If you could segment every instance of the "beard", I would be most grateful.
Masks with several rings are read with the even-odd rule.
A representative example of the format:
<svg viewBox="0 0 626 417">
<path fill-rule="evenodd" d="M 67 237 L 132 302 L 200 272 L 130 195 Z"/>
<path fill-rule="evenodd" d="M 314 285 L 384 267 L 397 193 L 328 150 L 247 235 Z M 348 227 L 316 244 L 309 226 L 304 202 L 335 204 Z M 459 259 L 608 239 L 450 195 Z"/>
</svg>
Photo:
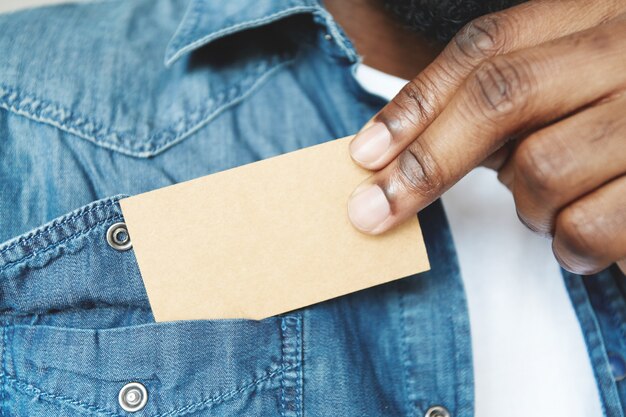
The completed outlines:
<svg viewBox="0 0 626 417">
<path fill-rule="evenodd" d="M 466 24 L 479 16 L 508 8 L 521 3 L 526 0 L 382 0 L 389 11 L 406 27 L 423 35 L 430 40 L 446 43 Z"/>
</svg>

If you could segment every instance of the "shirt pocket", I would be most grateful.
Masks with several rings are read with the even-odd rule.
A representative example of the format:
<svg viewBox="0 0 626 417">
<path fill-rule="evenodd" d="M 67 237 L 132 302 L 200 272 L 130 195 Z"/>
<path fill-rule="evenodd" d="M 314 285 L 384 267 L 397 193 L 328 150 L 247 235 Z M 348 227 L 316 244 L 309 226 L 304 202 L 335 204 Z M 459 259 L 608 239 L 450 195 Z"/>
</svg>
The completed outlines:
<svg viewBox="0 0 626 417">
<path fill-rule="evenodd" d="M 0 26 L 9 36 L 0 37 L 0 50 L 6 58 L 0 70 L 0 108 L 59 129 L 97 145 L 129 156 L 147 158 L 158 154 L 185 139 L 256 90 L 275 72 L 293 60 L 296 52 L 292 40 L 269 29 L 261 33 L 250 31 L 216 40 L 168 66 L 164 64 L 166 47 L 179 22 L 181 10 L 164 2 L 141 2 L 109 1 L 84 4 L 79 7 L 57 7 L 53 9 L 34 9 L 0 17 Z M 138 30 L 137 24 L 147 25 Z"/>
<path fill-rule="evenodd" d="M 107 237 L 125 221 L 118 203 L 121 195 L 94 202 L 0 245 L 0 382 L 0 415 L 15 417 L 45 417 L 85 415 L 114 417 L 129 415 L 120 404 L 119 394 L 128 383 L 137 383 L 147 391 L 147 402 L 132 415 L 156 417 L 195 416 L 275 416 L 296 417 L 302 415 L 302 322 L 298 312 L 259 321 L 238 319 L 161 322 L 155 323 L 132 247 L 122 247 Z"/>
<path fill-rule="evenodd" d="M 120 393 L 128 383 L 136 383 L 145 388 L 146 404 L 132 414 L 137 416 L 170 417 L 182 415 L 205 416 L 301 416 L 301 322 L 297 314 L 260 321 L 241 320 L 193 321 L 161 323 L 106 329 L 78 329 L 62 327 L 29 325 L 10 325 L 3 328 L 4 402 L 4 415 L 37 417 L 44 416 L 90 415 L 111 417 L 128 415 L 120 403 Z"/>
</svg>

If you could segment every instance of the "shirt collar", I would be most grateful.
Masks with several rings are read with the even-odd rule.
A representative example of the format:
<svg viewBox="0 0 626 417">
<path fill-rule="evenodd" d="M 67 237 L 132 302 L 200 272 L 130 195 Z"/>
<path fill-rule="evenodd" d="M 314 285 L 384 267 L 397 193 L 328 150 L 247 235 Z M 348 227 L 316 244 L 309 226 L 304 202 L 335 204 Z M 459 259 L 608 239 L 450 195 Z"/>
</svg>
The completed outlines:
<svg viewBox="0 0 626 417">
<path fill-rule="evenodd" d="M 226 1 L 208 0 L 191 0 L 186 12 L 174 35 L 166 48 L 165 63 L 168 67 L 181 57 L 219 38 L 248 29 L 261 26 L 291 15 L 301 13 L 317 13 L 329 17 L 328 13 L 321 5 L 319 0 L 230 0 Z"/>
</svg>

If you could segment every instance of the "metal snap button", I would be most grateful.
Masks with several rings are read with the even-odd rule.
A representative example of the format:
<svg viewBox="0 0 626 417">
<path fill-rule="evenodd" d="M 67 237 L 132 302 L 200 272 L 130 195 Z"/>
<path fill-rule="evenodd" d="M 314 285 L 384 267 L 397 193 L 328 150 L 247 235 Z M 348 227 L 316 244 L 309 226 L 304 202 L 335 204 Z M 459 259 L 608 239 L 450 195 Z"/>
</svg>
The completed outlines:
<svg viewBox="0 0 626 417">
<path fill-rule="evenodd" d="M 426 411 L 425 416 L 426 417 L 449 417 L 451 416 L 449 412 L 445 407 L 441 406 L 433 406 Z"/>
<path fill-rule="evenodd" d="M 140 383 L 136 382 L 132 382 L 125 385 L 119 392 L 118 399 L 119 404 L 122 409 L 128 412 L 136 412 L 144 408 L 147 402 L 148 396 L 147 389 Z"/>
<path fill-rule="evenodd" d="M 125 223 L 119 222 L 110 226 L 107 230 L 106 239 L 109 245 L 113 248 L 119 251 L 125 251 L 131 249 L 132 245 L 131 240 L 126 227 Z"/>
</svg>

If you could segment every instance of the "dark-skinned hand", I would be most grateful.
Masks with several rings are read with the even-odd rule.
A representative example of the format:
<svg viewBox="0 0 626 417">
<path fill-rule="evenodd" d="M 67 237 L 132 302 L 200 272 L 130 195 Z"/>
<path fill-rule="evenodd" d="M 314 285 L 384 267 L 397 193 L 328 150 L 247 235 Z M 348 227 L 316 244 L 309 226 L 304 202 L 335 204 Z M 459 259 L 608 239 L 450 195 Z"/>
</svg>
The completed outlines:
<svg viewBox="0 0 626 417">
<path fill-rule="evenodd" d="M 500 180 L 512 191 L 519 219 L 533 231 L 552 238 L 554 255 L 564 268 L 576 273 L 591 274 L 617 262 L 626 272 L 626 85 L 626 0 L 536 0 L 475 20 L 461 30 L 432 63 L 416 77 L 357 134 L 349 147 L 355 163 L 376 172 L 355 190 L 348 204 L 348 214 L 353 224 L 364 233 L 378 234 L 389 230 L 431 203 L 472 169 L 482 164 L 498 170 Z"/>
</svg>

